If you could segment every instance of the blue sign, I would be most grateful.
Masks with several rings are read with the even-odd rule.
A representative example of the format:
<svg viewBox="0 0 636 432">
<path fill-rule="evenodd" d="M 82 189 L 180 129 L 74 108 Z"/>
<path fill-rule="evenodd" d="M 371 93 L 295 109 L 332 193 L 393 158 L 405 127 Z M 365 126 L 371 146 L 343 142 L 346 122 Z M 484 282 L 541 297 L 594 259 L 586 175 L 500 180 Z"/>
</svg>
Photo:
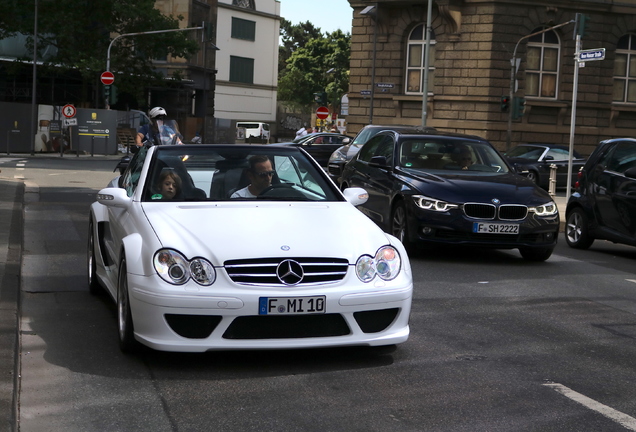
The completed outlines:
<svg viewBox="0 0 636 432">
<path fill-rule="evenodd" d="M 360 93 L 361 95 L 366 96 L 371 94 L 371 90 L 361 90 Z"/>
<path fill-rule="evenodd" d="M 594 49 L 581 51 L 579 55 L 579 61 L 604 60 L 605 56 L 605 48 L 602 48 L 598 49 Z"/>
</svg>

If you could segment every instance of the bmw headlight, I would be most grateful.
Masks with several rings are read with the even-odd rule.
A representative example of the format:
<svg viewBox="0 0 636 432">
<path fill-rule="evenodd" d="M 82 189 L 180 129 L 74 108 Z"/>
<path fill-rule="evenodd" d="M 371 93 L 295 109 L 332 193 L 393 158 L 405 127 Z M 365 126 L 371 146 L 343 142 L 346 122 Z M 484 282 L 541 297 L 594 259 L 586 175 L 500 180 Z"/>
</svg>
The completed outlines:
<svg viewBox="0 0 636 432">
<path fill-rule="evenodd" d="M 391 246 L 384 246 L 376 252 L 374 257 L 367 255 L 361 256 L 356 263 L 356 274 L 361 281 L 366 283 L 372 281 L 376 275 L 382 279 L 388 281 L 396 278 L 400 271 L 401 267 L 401 260 L 398 251 Z"/>
<path fill-rule="evenodd" d="M 554 202 L 550 202 L 539 206 L 529 208 L 529 212 L 533 212 L 538 216 L 552 216 L 556 214 L 557 214 L 558 210 L 557 206 Z"/>
<path fill-rule="evenodd" d="M 412 197 L 418 207 L 427 210 L 441 212 L 446 212 L 450 210 L 458 207 L 458 205 L 454 204 L 428 197 L 420 195 L 414 195 Z"/>
<path fill-rule="evenodd" d="M 160 277 L 169 283 L 179 285 L 185 284 L 191 278 L 198 284 L 206 286 L 210 285 L 215 282 L 216 274 L 214 268 L 210 262 L 203 258 L 195 258 L 189 262 L 180 252 L 170 249 L 163 249 L 156 252 L 153 261 L 154 267 Z"/>
</svg>

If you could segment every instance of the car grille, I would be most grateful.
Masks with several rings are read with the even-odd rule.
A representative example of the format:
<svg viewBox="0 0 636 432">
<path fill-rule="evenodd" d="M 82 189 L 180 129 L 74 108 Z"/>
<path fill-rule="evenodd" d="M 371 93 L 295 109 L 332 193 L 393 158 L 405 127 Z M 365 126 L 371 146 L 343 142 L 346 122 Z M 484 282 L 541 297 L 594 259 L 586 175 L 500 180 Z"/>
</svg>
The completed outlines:
<svg viewBox="0 0 636 432">
<path fill-rule="evenodd" d="M 238 284 L 251 285 L 259 285 L 300 286 L 316 284 L 324 284 L 338 282 L 344 278 L 348 270 L 349 264 L 346 259 L 334 258 L 279 258 L 257 259 L 229 260 L 224 263 L 225 270 L 232 281 Z M 293 273 L 298 277 L 289 279 L 282 277 L 288 271 L 290 264 L 293 268 Z"/>
<path fill-rule="evenodd" d="M 498 207 L 492 204 L 474 203 L 467 203 L 463 205 L 464 214 L 468 217 L 478 219 L 493 220 L 498 216 L 498 220 L 522 220 L 527 216 L 528 210 L 527 206 L 521 205 L 502 205 Z"/>
<path fill-rule="evenodd" d="M 342 172 L 342 166 L 344 165 L 335 165 L 329 164 L 328 166 L 328 170 L 329 174 L 336 176 L 340 176 Z"/>
</svg>

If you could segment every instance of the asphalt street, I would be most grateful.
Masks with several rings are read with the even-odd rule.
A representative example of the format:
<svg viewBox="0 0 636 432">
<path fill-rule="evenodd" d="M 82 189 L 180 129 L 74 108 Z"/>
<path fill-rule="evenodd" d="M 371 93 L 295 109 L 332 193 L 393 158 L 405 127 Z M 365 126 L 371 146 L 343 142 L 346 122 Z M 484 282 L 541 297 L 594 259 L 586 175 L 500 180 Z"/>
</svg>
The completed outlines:
<svg viewBox="0 0 636 432">
<path fill-rule="evenodd" d="M 85 290 L 84 261 L 58 252 L 70 244 L 80 241 L 72 235 L 85 220 L 66 220 L 61 212 L 57 214 L 55 210 L 40 214 L 38 207 L 40 185 L 31 180 L 25 180 L 19 173 L 9 176 L 0 172 L 0 281 L 0 425 L 0 431 L 15 431 L 17 424 L 18 394 L 22 383 L 20 378 L 21 368 L 19 353 L 22 349 L 22 362 L 26 362 L 32 370 L 43 366 L 35 356 L 29 357 L 30 350 L 36 351 L 41 348 L 37 333 L 46 333 L 52 338 L 66 336 L 54 334 L 59 314 L 48 313 L 58 307 L 58 302 L 64 303 L 68 298 L 65 293 L 75 290 Z M 16 163 L 17 167 L 33 158 L 43 159 L 60 156 L 40 155 L 13 155 L 0 158 L 0 171 L 4 163 Z M 29 294 L 38 292 L 43 285 L 49 292 L 59 290 L 59 297 L 50 297 L 50 303 L 44 304 L 29 302 Z M 90 396 L 90 387 L 68 389 L 68 398 L 84 398 Z M 66 156 L 65 161 L 71 174 L 75 163 L 80 159 L 84 162 L 93 160 L 91 156 Z M 77 188 L 74 193 L 95 194 L 94 187 L 76 184 Z M 95 175 L 101 178 L 96 183 L 105 185 L 115 173 L 103 172 Z M 25 208 L 30 212 L 30 220 L 37 221 L 35 226 L 24 227 Z M 561 212 L 566 208 L 564 194 L 560 193 L 555 199 Z M 98 156 L 99 161 L 109 160 L 115 165 L 120 156 Z M 20 322 L 23 308 L 29 311 L 30 322 Z M 53 188 L 51 193 L 64 194 L 64 188 Z M 44 230 L 50 240 L 45 244 L 41 240 Z M 29 405 L 41 407 L 39 400 L 31 400 Z M 72 304 L 65 303 L 77 314 L 81 314 L 82 310 L 74 310 Z M 41 279 L 44 274 L 48 274 L 46 284 Z M 57 353 L 61 355 L 72 357 L 73 353 Z M 58 384 L 62 385 L 64 377 L 60 375 Z M 21 416 L 28 416 L 30 412 L 21 412 Z M 103 385 L 114 385 L 105 380 Z M 31 388 L 31 394 L 38 394 Z M 83 183 L 79 179 L 74 183 Z"/>
</svg>

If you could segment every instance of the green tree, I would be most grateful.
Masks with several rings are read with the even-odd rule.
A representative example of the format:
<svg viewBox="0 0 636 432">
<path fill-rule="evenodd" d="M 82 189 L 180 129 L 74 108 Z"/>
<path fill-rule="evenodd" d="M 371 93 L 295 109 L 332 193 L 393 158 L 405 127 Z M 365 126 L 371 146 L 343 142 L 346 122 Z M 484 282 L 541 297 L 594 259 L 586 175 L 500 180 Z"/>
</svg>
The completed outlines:
<svg viewBox="0 0 636 432">
<path fill-rule="evenodd" d="M 48 67 L 57 71 L 72 70 L 78 71 L 86 82 L 98 82 L 100 73 L 105 70 L 107 53 L 111 38 L 119 34 L 171 29 L 177 29 L 183 17 L 165 16 L 154 8 L 155 0 L 38 0 L 38 54 L 55 47 L 54 56 L 46 58 L 44 70 Z M 194 32 L 175 32 L 171 33 L 147 35 L 118 39 L 111 49 L 111 69 L 117 76 L 116 81 L 120 92 L 126 92 L 141 96 L 145 87 L 149 85 L 163 85 L 164 79 L 153 69 L 152 60 L 164 58 L 168 55 L 179 57 L 188 57 L 196 53 L 199 48 Z M 27 36 L 27 45 L 32 52 L 33 44 L 35 0 L 8 0 L 8 13 L 2 12 L 0 38 L 22 33 Z"/>
<path fill-rule="evenodd" d="M 280 34 L 281 44 L 279 47 L 279 73 L 285 70 L 289 58 L 297 49 L 302 48 L 311 40 L 317 38 L 321 38 L 322 34 L 321 30 L 308 21 L 294 25 L 290 21 L 283 19 L 280 25 Z"/>
<path fill-rule="evenodd" d="M 337 31 L 311 38 L 302 46 L 298 46 L 291 54 L 287 60 L 285 69 L 279 73 L 278 92 L 278 99 L 299 107 L 314 107 L 314 93 L 325 91 L 331 105 L 337 106 L 342 95 L 347 93 L 349 84 L 350 34 Z"/>
</svg>

